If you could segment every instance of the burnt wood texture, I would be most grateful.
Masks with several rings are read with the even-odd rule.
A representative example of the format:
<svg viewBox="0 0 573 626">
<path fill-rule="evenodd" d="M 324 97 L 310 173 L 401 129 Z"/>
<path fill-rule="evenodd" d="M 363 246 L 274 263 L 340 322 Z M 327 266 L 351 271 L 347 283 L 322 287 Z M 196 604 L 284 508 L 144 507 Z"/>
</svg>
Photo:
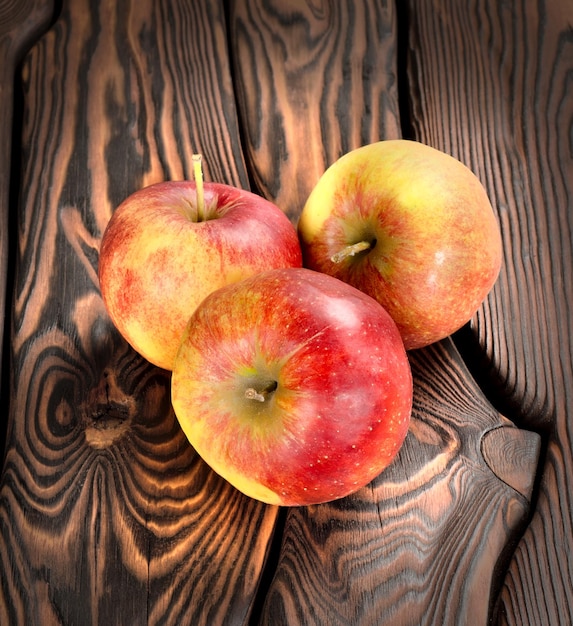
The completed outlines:
<svg viewBox="0 0 573 626">
<path fill-rule="evenodd" d="M 18 171 L 14 172 L 12 166 L 17 171 L 20 164 L 18 160 L 12 165 L 12 136 L 14 131 L 13 124 L 17 116 L 14 112 L 16 97 L 14 87 L 16 71 L 27 49 L 48 25 L 53 12 L 53 2 L 46 0 L 10 0 L 0 3 L 0 332 L 0 354 L 2 350 L 7 306 L 6 301 L 8 277 L 10 213 L 9 209 L 11 197 L 16 191 L 11 183 L 11 178 L 17 179 Z M 0 400 L 5 407 L 7 401 L 0 388 Z M 0 378 L 2 373 L 2 361 L 0 361 Z M 0 436 L 0 444 L 4 444 L 4 439 Z"/>
<path fill-rule="evenodd" d="M 0 492 L 0 624 L 42 624 L 243 623 L 253 602 L 278 511 L 239 494 L 205 466 L 186 442 L 170 407 L 168 374 L 150 366 L 128 348 L 113 329 L 102 307 L 96 274 L 99 239 L 117 202 L 140 187 L 165 178 L 191 177 L 193 150 L 205 154 L 205 176 L 246 187 L 249 181 L 242 156 L 225 39 L 225 16 L 221 2 L 155 1 L 124 3 L 75 0 L 65 3 L 55 24 L 28 54 L 22 72 L 26 109 L 22 141 L 23 164 L 10 344 L 10 424 Z"/>
<path fill-rule="evenodd" d="M 2 421 L 8 425 L 0 486 L 0 624 L 176 624 L 349 625 L 568 624 L 573 613 L 572 315 L 573 185 L 573 5 L 557 0 L 406 1 L 214 0 L 64 0 L 45 35 L 54 8 L 51 2 L 0 0 L 0 89 L 2 157 L 0 164 L 0 302 L 5 321 Z M 470 166 L 486 186 L 501 225 L 505 257 L 500 280 L 472 322 L 454 337 L 410 354 L 415 386 L 412 426 L 398 458 L 379 478 L 352 496 L 324 505 L 286 509 L 267 506 L 241 495 L 210 470 L 189 446 L 174 417 L 169 398 L 169 373 L 153 367 L 127 347 L 105 314 L 97 280 L 98 243 L 115 206 L 134 190 L 154 182 L 192 177 L 191 154 L 202 152 L 206 178 L 249 188 L 278 203 L 294 223 L 319 174 L 341 154 L 368 142 L 402 136 L 423 141 L 455 156 Z M 15 68 L 23 109 L 15 150 L 11 150 Z M 7 190 L 18 181 L 19 195 Z"/>
<path fill-rule="evenodd" d="M 408 73 L 412 112 L 411 121 L 415 137 L 453 154 L 469 165 L 483 181 L 496 206 L 502 230 L 505 256 L 502 274 L 486 306 L 478 314 L 464 340 L 495 403 L 518 425 L 545 434 L 546 447 L 534 514 L 512 560 L 501 596 L 501 624 L 569 624 L 573 618 L 573 455 L 572 443 L 573 393 L 573 316 L 569 305 L 573 300 L 573 2 L 545 1 L 534 3 L 523 0 L 511 2 L 409 2 L 409 58 Z"/>
</svg>

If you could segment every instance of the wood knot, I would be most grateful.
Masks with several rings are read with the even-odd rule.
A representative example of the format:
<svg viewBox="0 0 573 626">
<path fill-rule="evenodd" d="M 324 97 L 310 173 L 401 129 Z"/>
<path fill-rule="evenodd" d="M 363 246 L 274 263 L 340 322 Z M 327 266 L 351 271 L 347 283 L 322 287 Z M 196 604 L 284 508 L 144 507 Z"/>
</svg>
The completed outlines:
<svg viewBox="0 0 573 626">
<path fill-rule="evenodd" d="M 531 499 L 534 482 L 537 472 L 541 439 L 536 433 L 519 429 L 512 425 L 505 425 L 493 429 L 485 433 L 481 442 L 481 451 L 484 459 L 491 470 L 498 478 L 529 500 Z"/>
<path fill-rule="evenodd" d="M 83 408 L 86 442 L 93 447 L 100 449 L 109 446 L 125 434 L 130 428 L 134 410 L 134 404 L 133 399 L 125 394 L 118 386 L 113 372 L 107 370 L 103 372 L 98 385 L 89 392 L 87 401 Z"/>
<path fill-rule="evenodd" d="M 111 402 L 104 405 L 99 405 L 95 407 L 91 416 L 93 427 L 102 430 L 118 428 L 130 418 L 130 412 L 128 402 L 121 403 Z"/>
</svg>

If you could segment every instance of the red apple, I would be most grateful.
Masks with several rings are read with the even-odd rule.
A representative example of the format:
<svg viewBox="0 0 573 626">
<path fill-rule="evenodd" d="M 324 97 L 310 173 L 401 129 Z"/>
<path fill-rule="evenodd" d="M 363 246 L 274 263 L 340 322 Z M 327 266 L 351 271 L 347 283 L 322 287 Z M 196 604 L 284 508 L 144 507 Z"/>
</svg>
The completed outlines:
<svg viewBox="0 0 573 626">
<path fill-rule="evenodd" d="M 198 304 L 215 289 L 270 268 L 300 266 L 302 261 L 296 230 L 285 215 L 276 205 L 253 193 L 223 184 L 209 183 L 199 186 L 199 204 L 195 181 L 156 183 L 132 194 L 115 211 L 102 238 L 99 262 L 99 280 L 104 303 L 115 326 L 132 347 L 152 363 L 166 369 L 171 369 L 187 321 Z"/>
<path fill-rule="evenodd" d="M 247 495 L 272 505 L 305 505 L 333 500 L 350 494 L 370 482 L 394 459 L 407 433 L 412 404 L 412 376 L 407 356 L 395 323 L 377 301 L 342 281 L 304 268 L 273 269 L 221 289 L 206 298 L 191 317 L 174 364 L 172 376 L 172 403 L 177 417 L 192 446 L 214 470 Z"/>
<path fill-rule="evenodd" d="M 383 305 L 398 325 L 407 349 L 419 348 L 448 336 L 469 321 L 490 291 L 499 274 L 502 256 L 500 230 L 486 192 L 475 174 L 458 160 L 429 146 L 406 140 L 388 140 L 367 145 L 347 153 L 327 169 L 311 193 L 300 216 L 298 227 L 305 266 L 334 276 L 368 293 Z"/>
</svg>

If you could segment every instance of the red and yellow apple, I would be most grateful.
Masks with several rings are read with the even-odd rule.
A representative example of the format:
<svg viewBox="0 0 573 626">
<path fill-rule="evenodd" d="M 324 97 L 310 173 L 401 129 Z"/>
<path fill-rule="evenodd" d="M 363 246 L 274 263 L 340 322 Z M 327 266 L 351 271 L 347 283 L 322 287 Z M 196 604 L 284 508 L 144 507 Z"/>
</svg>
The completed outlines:
<svg viewBox="0 0 573 626">
<path fill-rule="evenodd" d="M 171 181 L 151 185 L 132 194 L 116 209 L 103 235 L 99 260 L 99 280 L 104 303 L 114 325 L 133 348 L 156 366 L 171 370 L 183 331 L 192 312 L 207 295 L 218 288 L 270 268 L 300 266 L 302 261 L 296 229 L 277 206 L 258 195 L 225 184 L 207 183 L 197 186 L 194 181 Z"/>
<path fill-rule="evenodd" d="M 272 269 L 222 288 L 208 296 L 195 310 L 185 331 L 172 373 L 172 403 L 176 415 L 190 443 L 211 468 L 248 496 L 275 505 L 306 505 L 338 499 L 360 489 L 383 471 L 397 455 L 408 429 L 412 403 L 412 377 L 408 359 L 396 324 L 377 302 L 359 290 L 332 277 L 303 268 Z"/>
<path fill-rule="evenodd" d="M 422 143 L 405 140 L 386 140 L 363 146 L 342 156 L 325 171 L 310 194 L 299 218 L 298 229 L 305 266 L 339 278 L 372 296 L 390 313 L 401 332 L 406 349 L 420 348 L 452 334 L 471 319 L 493 286 L 499 274 L 502 257 L 500 230 L 486 191 L 474 173 L 457 159 Z"/>
</svg>

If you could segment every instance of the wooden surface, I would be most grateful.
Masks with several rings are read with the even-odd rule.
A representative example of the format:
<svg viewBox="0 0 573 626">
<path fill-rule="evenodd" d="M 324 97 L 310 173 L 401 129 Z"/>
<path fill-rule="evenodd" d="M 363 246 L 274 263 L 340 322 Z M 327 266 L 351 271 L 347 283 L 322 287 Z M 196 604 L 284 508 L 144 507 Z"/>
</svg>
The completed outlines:
<svg viewBox="0 0 573 626">
<path fill-rule="evenodd" d="M 0 486 L 0 624 L 360 624 L 568 624 L 573 613 L 573 428 L 573 331 L 570 311 L 573 238 L 573 5 L 557 0 L 416 1 L 176 0 L 64 0 L 50 26 L 51 2 L 36 0 L 23 15 L 15 1 L 0 0 L 0 89 L 2 113 L 0 305 L 6 310 L 1 410 L 7 434 Z M 416 384 L 411 430 L 396 462 L 370 485 L 352 496 L 326 505 L 289 509 L 265 506 L 239 494 L 209 470 L 188 445 L 169 406 L 169 374 L 146 363 L 119 338 L 103 308 L 96 277 L 99 240 L 114 207 L 132 191 L 158 180 L 192 177 L 191 153 L 203 152 L 206 178 L 253 189 L 278 203 L 294 221 L 320 173 L 342 153 L 370 141 L 401 136 L 422 140 L 458 157 L 474 170 L 488 190 L 503 232 L 504 264 L 498 284 L 471 324 L 453 338 L 409 354 Z M 13 151 L 7 150 L 12 119 L 17 123 Z M 14 71 L 22 109 L 14 114 Z"/>
<path fill-rule="evenodd" d="M 12 166 L 12 137 L 19 127 L 19 111 L 14 112 L 18 94 L 14 93 L 15 72 L 27 49 L 47 26 L 53 12 L 52 3 L 45 0 L 13 0 L 0 3 L 0 225 L 0 329 L 5 328 L 9 253 L 9 203 L 16 200 L 17 184 L 19 173 L 19 161 Z M 1 406 L 6 406 L 7 401 L 1 388 L 0 393 Z M 4 333 L 0 333 L 0 352 L 2 352 Z M 0 363 L 0 377 L 2 373 L 3 359 Z M 2 436 L 0 442 L 5 442 Z"/>
</svg>

